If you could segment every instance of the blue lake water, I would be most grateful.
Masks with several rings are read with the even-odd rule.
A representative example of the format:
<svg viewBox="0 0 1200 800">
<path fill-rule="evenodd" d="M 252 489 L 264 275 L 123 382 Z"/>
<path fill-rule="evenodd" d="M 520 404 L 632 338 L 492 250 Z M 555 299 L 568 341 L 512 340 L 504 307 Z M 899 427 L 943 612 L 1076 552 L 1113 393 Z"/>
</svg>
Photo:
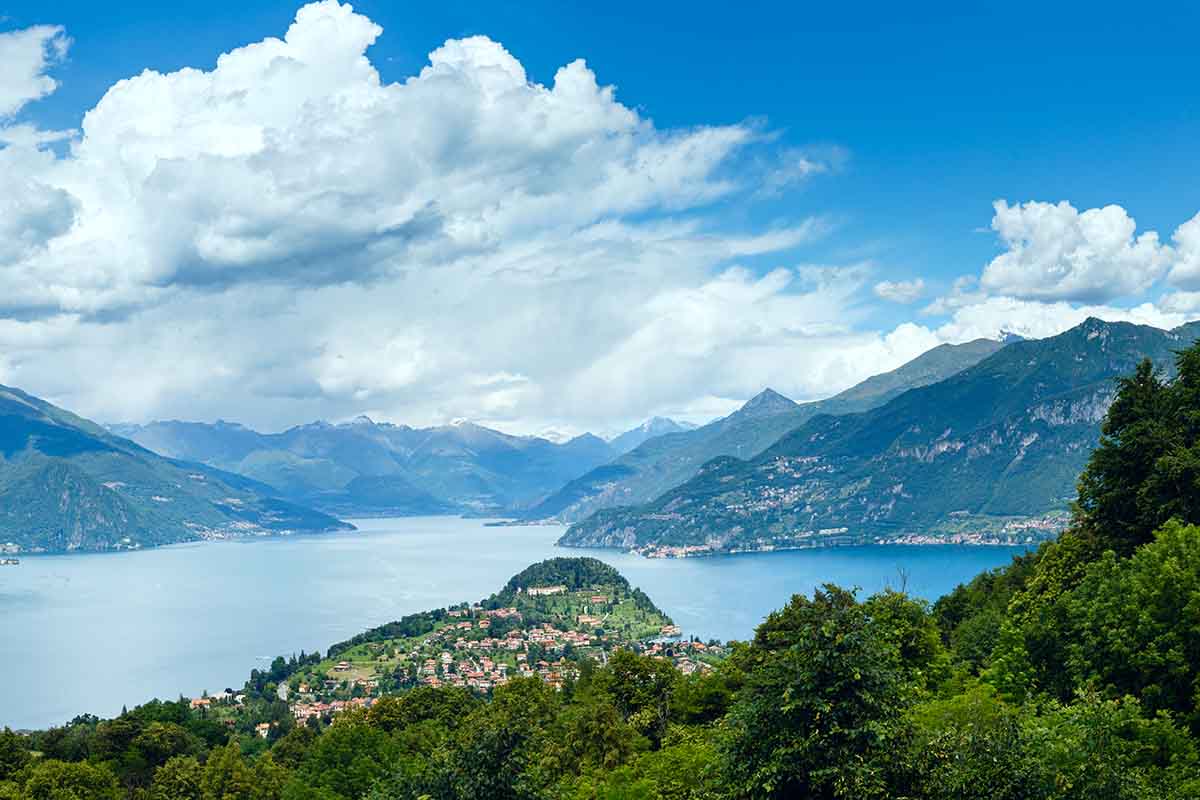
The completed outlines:
<svg viewBox="0 0 1200 800">
<path fill-rule="evenodd" d="M 875 546 L 676 560 L 652 560 L 612 551 L 556 548 L 561 527 L 486 527 L 481 520 L 438 518 L 356 520 L 356 533 L 189 544 L 131 553 L 26 557 L 18 567 L 0 567 L 0 724 L 20 728 L 59 724 L 84 711 L 106 717 L 156 696 L 169 698 L 242 685 L 250 670 L 281 654 L 324 648 L 370 627 L 413 612 L 486 597 L 528 564 L 554 556 L 591 555 L 610 563 L 641 588 L 689 634 L 722 639 L 748 638 L 762 618 L 791 597 L 827 582 L 860 587 L 865 593 L 904 584 L 909 592 L 932 600 L 980 571 L 1007 563 L 1016 552 L 1013 548 L 957 546 Z"/>
</svg>

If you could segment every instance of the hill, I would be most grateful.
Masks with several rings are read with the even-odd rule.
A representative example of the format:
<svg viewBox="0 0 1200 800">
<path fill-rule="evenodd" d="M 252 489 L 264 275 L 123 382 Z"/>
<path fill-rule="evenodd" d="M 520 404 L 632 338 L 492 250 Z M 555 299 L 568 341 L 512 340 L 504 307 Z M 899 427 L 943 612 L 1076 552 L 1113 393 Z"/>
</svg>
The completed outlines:
<svg viewBox="0 0 1200 800">
<path fill-rule="evenodd" d="M 604 662 L 619 649 L 661 655 L 677 664 L 704 671 L 724 654 L 724 648 L 677 642 L 680 632 L 668 616 L 613 568 L 594 558 L 556 558 L 534 564 L 512 577 L 500 591 L 481 601 L 417 613 L 371 629 L 329 648 L 324 658 L 317 654 L 288 661 L 277 659 L 271 672 L 254 672 L 246 689 L 255 695 L 264 691 L 268 683 L 287 683 L 293 718 L 327 717 L 359 698 L 363 705 L 371 704 L 365 697 L 419 687 L 461 687 L 485 694 L 517 677 L 536 678 L 558 689 L 578 676 L 581 662 Z"/>
<path fill-rule="evenodd" d="M 538 501 L 568 481 L 611 459 L 615 452 L 602 440 L 588 433 L 560 444 L 538 437 L 513 436 L 468 422 L 423 429 L 377 422 L 363 416 L 344 424 L 320 422 L 295 427 L 278 434 L 263 434 L 233 423 L 156 422 L 143 426 L 132 425 L 114 426 L 114 430 L 156 451 L 242 474 L 269 485 L 287 499 L 342 515 L 410 515 L 458 512 L 493 513 L 522 509 Z"/>
<path fill-rule="evenodd" d="M 1026 541 L 1057 532 L 1057 520 L 1075 494 L 1075 481 L 1099 437 L 1099 425 L 1115 392 L 1114 378 L 1130 372 L 1144 356 L 1170 370 L 1174 352 L 1200 337 L 1200 324 L 1193 323 L 1173 331 L 1092 319 L 1056 337 L 1012 343 L 972 367 L 938 383 L 905 392 L 879 408 L 859 414 L 817 416 L 750 460 L 725 457 L 708 462 L 695 478 L 638 508 L 607 510 L 571 527 L 560 544 L 638 548 L 654 554 L 713 552 L 885 541 L 942 541 L 958 537 L 973 541 Z"/>
<path fill-rule="evenodd" d="M 264 485 L 204 466 L 166 459 L 87 420 L 19 390 L 0 386 L 0 540 L 9 549 L 23 552 L 128 549 L 206 538 L 298 531 L 320 531 L 352 528 L 332 517 L 280 499 Z"/>
<path fill-rule="evenodd" d="M 830 398 L 800 405 L 768 388 L 731 415 L 691 431 L 668 434 L 651 438 L 630 452 L 570 482 L 524 515 L 528 519 L 554 518 L 567 522 L 579 521 L 599 509 L 645 503 L 693 477 L 704 463 L 720 456 L 750 458 L 776 442 L 781 437 L 821 413 L 840 414 L 864 411 L 882 404 L 907 390 L 939 381 L 974 364 L 1005 346 L 998 342 L 982 339 L 959 345 L 941 345 L 890 372 L 873 377 Z"/>
</svg>

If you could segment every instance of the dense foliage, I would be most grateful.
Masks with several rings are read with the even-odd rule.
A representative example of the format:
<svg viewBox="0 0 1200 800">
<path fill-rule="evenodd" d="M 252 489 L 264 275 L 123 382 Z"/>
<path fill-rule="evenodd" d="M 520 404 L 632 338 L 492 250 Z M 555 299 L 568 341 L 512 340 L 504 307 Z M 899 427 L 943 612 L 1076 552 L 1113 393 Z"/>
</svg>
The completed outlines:
<svg viewBox="0 0 1200 800">
<path fill-rule="evenodd" d="M 150 703 L 106 722 L 89 717 L 34 735 L 0 732 L 0 799 L 151 798 L 298 800 L 469 800 L 657 800 L 771 798 L 1078 800 L 1181 800 L 1200 796 L 1200 531 L 1194 463 L 1200 412 L 1200 345 L 1179 355 L 1177 380 L 1165 383 L 1146 365 L 1120 384 L 1100 445 L 1083 478 L 1074 524 L 1058 541 L 960 587 L 931 606 L 892 590 L 862 599 L 833 585 L 798 597 L 773 614 L 715 670 L 684 676 L 667 661 L 618 650 L 602 664 L 586 661 L 560 692 L 538 679 L 516 678 L 483 697 L 461 688 L 418 688 L 308 726 L 279 714 L 265 739 L 242 723 L 223 725 L 185 703 Z M 507 587 L 594 580 L 595 564 L 548 562 Z M 265 689 L 292 665 L 284 660 L 259 677 Z"/>
</svg>

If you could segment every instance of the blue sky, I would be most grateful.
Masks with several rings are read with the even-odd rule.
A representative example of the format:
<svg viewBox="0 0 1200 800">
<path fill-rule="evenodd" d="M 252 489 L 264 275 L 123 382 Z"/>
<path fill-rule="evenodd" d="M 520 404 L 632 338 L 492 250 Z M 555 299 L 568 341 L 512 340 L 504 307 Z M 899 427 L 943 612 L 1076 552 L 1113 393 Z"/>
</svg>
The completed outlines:
<svg viewBox="0 0 1200 800">
<path fill-rule="evenodd" d="M 907 321 L 953 341 L 971 326 L 939 330 L 958 305 L 929 308 L 961 276 L 978 276 L 1005 247 L 992 229 L 993 201 L 1067 203 L 1080 211 L 1116 204 L 1164 242 L 1200 210 L 1200 107 L 1195 76 L 1200 74 L 1200 8 L 1189 4 L 944 4 L 851 6 L 815 5 L 646 4 L 468 3 L 413 4 L 360 2 L 353 7 L 384 30 L 366 53 L 385 84 L 415 76 L 444 41 L 482 34 L 503 45 L 535 83 L 551 85 L 557 69 L 582 57 L 601 86 L 616 86 L 616 100 L 662 132 L 740 126 L 755 130 L 759 140 L 713 166 L 712 177 L 758 175 L 764 163 L 782 164 L 803 154 L 823 165 L 815 174 L 773 190 L 732 192 L 680 210 L 669 202 L 621 218 L 699 219 L 707 234 L 735 236 L 793 227 L 805 219 L 820 221 L 822 235 L 708 265 L 713 276 L 734 262 L 757 276 L 808 265 L 871 270 L 867 285 L 878 280 L 925 282 L 917 305 L 881 302 L 868 291 L 838 297 L 854 320 L 849 334 L 883 336 Z M 296 13 L 297 3 L 5 3 L 0 0 L 0 31 L 61 24 L 72 41 L 68 55 L 48 71 L 60 83 L 53 94 L 25 105 L 15 119 L 49 129 L 75 128 L 115 81 L 151 69 L 168 74 L 187 66 L 212 71 L 218 54 L 269 36 L 282 36 Z M 647 412 L 709 413 L 768 375 L 756 374 L 700 397 L 701 376 L 682 394 L 660 393 L 646 403 L 557 415 L 547 407 L 503 410 L 498 417 L 534 416 L 549 425 L 595 424 L 603 416 L 633 419 Z M 1148 280 L 1127 291 L 1041 289 L 1012 280 L 994 282 L 989 293 L 1031 302 L 1099 303 L 1118 310 L 1194 288 L 1185 281 Z M 820 367 L 827 378 L 784 385 L 795 394 L 818 395 L 858 376 Z M 377 407 L 358 409 L 353 400 L 328 404 L 331 416 L 359 409 L 403 417 L 410 400 L 398 396 Z M 1008 326 L 1054 315 L 1054 307 L 1024 308 Z M 81 398 L 100 413 L 121 414 L 111 401 Z M 220 407 L 215 400 L 183 411 L 210 416 Z M 452 412 L 444 403 L 419 414 L 432 419 Z M 611 356 L 634 336 L 625 331 L 608 348 Z M 296 415 L 327 408 L 315 402 L 298 404 Z M 166 413 L 165 401 L 148 405 L 143 413 Z M 460 411 L 487 418 L 487 405 Z M 1048 332 L 1031 321 L 1029 333 Z M 10 364 L 10 380 L 22 371 Z"/>
<path fill-rule="evenodd" d="M 370 52 L 384 79 L 399 80 L 421 69 L 428 53 L 447 39 L 482 33 L 500 41 L 525 64 L 532 79 L 548 83 L 557 67 L 582 56 L 621 99 L 666 127 L 737 122 L 758 117 L 794 146 L 837 145 L 850 151 L 842 172 L 813 191 L 756 204 L 755 215 L 821 212 L 844 221 L 844 232 L 811 253 L 816 258 L 869 254 L 899 274 L 949 279 L 983 265 L 997 250 L 993 238 L 975 231 L 987 226 L 995 198 L 1067 200 L 1080 209 L 1120 202 L 1144 227 L 1171 228 L 1194 214 L 1200 178 L 1200 94 L 1195 83 L 1200 71 L 1200 7 L 1194 4 L 1014 3 L 961 4 L 768 4 L 735 8 L 727 3 L 577 4 L 565 14 L 562 3 L 435 3 L 356 2 L 353 6 L 383 26 L 385 34 Z M 8 27 L 47 22 L 64 25 L 74 40 L 70 61 L 57 71 L 63 88 L 31 113 L 54 127 L 72 127 L 114 81 L 149 68 L 211 67 L 215 54 L 286 28 L 296 2 L 176 3 L 5 3 Z"/>
</svg>

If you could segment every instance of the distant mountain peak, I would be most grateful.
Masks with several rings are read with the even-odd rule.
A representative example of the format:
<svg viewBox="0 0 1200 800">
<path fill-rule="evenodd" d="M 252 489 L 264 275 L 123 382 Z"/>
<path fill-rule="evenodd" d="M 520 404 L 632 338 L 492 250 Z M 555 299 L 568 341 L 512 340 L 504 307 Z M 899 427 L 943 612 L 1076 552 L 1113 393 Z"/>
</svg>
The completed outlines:
<svg viewBox="0 0 1200 800">
<path fill-rule="evenodd" d="M 781 394 L 770 388 L 766 388 L 746 402 L 735 414 L 739 416 L 762 416 L 788 412 L 794 410 L 798 404 Z"/>
<path fill-rule="evenodd" d="M 1027 338 L 1020 334 L 1006 329 L 1002 329 L 997 338 L 998 341 L 1005 344 L 1023 341 Z"/>
<path fill-rule="evenodd" d="M 638 426 L 612 438 L 609 443 L 618 454 L 624 454 L 636 448 L 649 439 L 667 434 L 678 433 L 693 430 L 696 426 L 686 423 L 678 422 L 669 418 L 658 416 L 653 416 Z"/>
</svg>

